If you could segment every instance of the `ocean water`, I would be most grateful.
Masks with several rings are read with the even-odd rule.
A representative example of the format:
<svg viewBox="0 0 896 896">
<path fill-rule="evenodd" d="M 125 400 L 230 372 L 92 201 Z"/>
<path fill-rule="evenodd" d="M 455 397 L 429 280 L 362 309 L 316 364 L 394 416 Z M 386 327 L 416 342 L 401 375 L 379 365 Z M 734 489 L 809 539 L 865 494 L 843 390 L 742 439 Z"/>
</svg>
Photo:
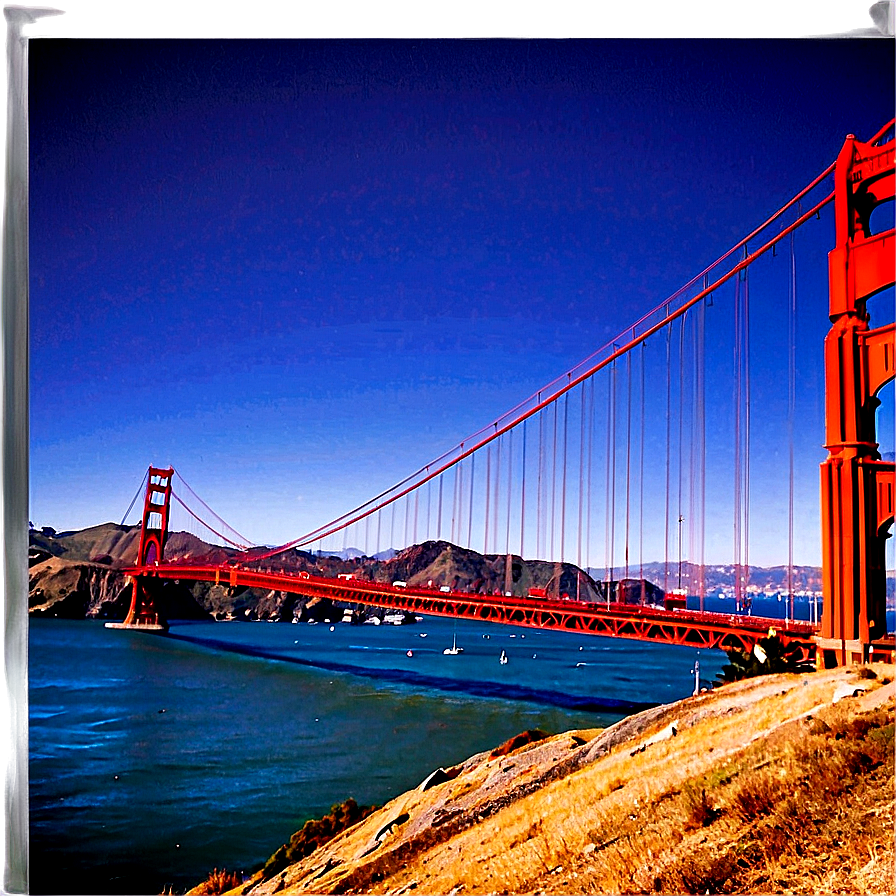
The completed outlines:
<svg viewBox="0 0 896 896">
<path fill-rule="evenodd" d="M 555 731 L 606 726 L 643 706 L 678 699 L 693 692 L 695 649 L 428 617 L 412 626 L 175 623 L 166 636 L 108 630 L 94 621 L 31 620 L 29 627 L 31 892 L 61 894 L 158 894 L 168 885 L 180 891 L 199 882 L 215 867 L 251 873 L 310 817 L 351 796 L 362 804 L 380 804 L 421 782 L 435 767 L 451 765 L 531 727 Z M 711 681 L 727 658 L 719 651 L 700 652 L 701 679 Z M 462 655 L 443 655 L 455 637 Z"/>
</svg>

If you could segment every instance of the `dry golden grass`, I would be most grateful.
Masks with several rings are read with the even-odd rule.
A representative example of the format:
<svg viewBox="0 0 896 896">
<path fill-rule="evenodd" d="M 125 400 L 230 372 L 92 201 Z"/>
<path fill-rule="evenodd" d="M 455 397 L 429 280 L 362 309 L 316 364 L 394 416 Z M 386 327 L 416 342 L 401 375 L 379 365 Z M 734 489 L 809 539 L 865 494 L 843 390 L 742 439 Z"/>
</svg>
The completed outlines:
<svg viewBox="0 0 896 896">
<path fill-rule="evenodd" d="M 835 670 L 801 676 L 781 675 L 734 684 L 644 716 L 650 723 L 626 722 L 629 736 L 605 751 L 615 732 L 591 732 L 587 738 L 562 735 L 491 758 L 486 752 L 467 761 L 456 778 L 426 791 L 410 791 L 274 879 L 242 888 L 255 896 L 270 893 L 563 893 L 891 892 L 893 863 L 893 687 L 881 690 L 884 666 L 876 679 L 861 680 L 870 693 L 830 705 L 836 684 L 861 681 L 855 670 Z M 677 736 L 652 741 L 677 719 Z M 402 820 L 377 841 L 377 834 L 394 819 Z"/>
<path fill-rule="evenodd" d="M 217 896 L 238 887 L 243 883 L 240 875 L 223 869 L 219 871 L 216 867 L 210 873 L 207 879 L 190 891 L 191 896 Z"/>
</svg>

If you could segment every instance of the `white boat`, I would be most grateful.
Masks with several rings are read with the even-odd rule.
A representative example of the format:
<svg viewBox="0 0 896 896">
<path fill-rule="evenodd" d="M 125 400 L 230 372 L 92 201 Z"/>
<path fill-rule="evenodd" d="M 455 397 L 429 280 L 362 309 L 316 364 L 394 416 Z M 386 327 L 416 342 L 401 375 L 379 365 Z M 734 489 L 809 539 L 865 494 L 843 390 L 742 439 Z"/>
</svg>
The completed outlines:
<svg viewBox="0 0 896 896">
<path fill-rule="evenodd" d="M 502 650 L 499 661 L 501 665 L 503 665 L 507 664 L 508 660 L 507 656 L 504 650 Z"/>
<path fill-rule="evenodd" d="M 463 653 L 463 647 L 458 648 L 456 644 L 456 631 L 453 637 L 453 643 L 451 648 L 447 648 L 443 651 L 443 655 L 457 655 Z"/>
</svg>

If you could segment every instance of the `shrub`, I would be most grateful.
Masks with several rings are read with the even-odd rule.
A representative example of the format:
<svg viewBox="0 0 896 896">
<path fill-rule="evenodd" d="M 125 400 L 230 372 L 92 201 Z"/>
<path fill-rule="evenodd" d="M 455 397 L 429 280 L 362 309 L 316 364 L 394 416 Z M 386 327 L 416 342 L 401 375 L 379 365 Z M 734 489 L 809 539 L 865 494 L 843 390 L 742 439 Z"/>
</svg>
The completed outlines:
<svg viewBox="0 0 896 896">
<path fill-rule="evenodd" d="M 724 683 L 736 681 L 765 674 L 784 672 L 804 672 L 813 671 L 813 665 L 802 660 L 801 649 L 797 644 L 792 643 L 785 646 L 780 637 L 776 634 L 759 639 L 758 645 L 766 660 L 760 660 L 755 651 L 726 650 L 729 661 L 722 669 L 717 677 L 718 682 Z"/>
<path fill-rule="evenodd" d="M 718 810 L 714 808 L 707 797 L 705 787 L 699 786 L 692 782 L 687 782 L 683 789 L 683 803 L 685 815 L 685 829 L 705 827 L 712 823 L 719 814 Z"/>
<path fill-rule="evenodd" d="M 700 894 L 707 893 L 723 893 L 729 891 L 729 882 L 737 867 L 736 858 L 729 852 L 715 854 L 704 848 L 682 857 L 677 863 L 654 880 L 654 889 L 659 892 Z"/>
<path fill-rule="evenodd" d="M 492 750 L 488 758 L 496 758 L 507 755 L 522 747 L 539 741 L 547 738 L 551 735 L 540 729 L 530 729 L 512 737 Z"/>
<path fill-rule="evenodd" d="M 263 871 L 263 879 L 269 879 L 283 869 L 309 855 L 320 846 L 332 839 L 338 834 L 361 821 L 376 810 L 376 806 L 359 806 L 352 797 L 342 803 L 331 806 L 331 812 L 319 819 L 311 819 L 305 822 L 301 830 L 292 835 L 290 842 L 280 847 L 265 863 Z"/>
<path fill-rule="evenodd" d="M 230 872 L 225 869 L 219 870 L 215 867 L 206 880 L 199 885 L 194 892 L 203 896 L 217 896 L 242 884 L 242 877 L 234 872 Z"/>
<path fill-rule="evenodd" d="M 766 769 L 749 775 L 743 778 L 733 796 L 732 803 L 736 815 L 742 820 L 748 823 L 757 818 L 767 816 L 776 810 L 782 790 L 782 783 L 773 773 Z"/>
</svg>

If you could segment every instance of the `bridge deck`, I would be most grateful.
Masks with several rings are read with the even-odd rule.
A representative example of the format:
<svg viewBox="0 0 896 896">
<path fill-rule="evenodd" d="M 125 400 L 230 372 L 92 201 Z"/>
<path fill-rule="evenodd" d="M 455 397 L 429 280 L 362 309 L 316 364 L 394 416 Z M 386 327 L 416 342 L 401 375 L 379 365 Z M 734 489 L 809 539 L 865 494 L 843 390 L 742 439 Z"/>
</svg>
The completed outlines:
<svg viewBox="0 0 896 896">
<path fill-rule="evenodd" d="M 399 586 L 353 579 L 324 578 L 302 573 L 254 570 L 237 566 L 217 566 L 162 564 L 125 568 L 125 574 L 172 580 L 206 581 L 231 587 L 252 587 L 417 613 L 640 640 L 710 649 L 730 649 L 749 650 L 773 628 L 785 644 L 797 643 L 807 658 L 814 653 L 814 626 L 805 622 L 791 622 L 775 619 L 620 604 L 599 604 L 576 601 L 474 594 L 415 586 Z"/>
</svg>

